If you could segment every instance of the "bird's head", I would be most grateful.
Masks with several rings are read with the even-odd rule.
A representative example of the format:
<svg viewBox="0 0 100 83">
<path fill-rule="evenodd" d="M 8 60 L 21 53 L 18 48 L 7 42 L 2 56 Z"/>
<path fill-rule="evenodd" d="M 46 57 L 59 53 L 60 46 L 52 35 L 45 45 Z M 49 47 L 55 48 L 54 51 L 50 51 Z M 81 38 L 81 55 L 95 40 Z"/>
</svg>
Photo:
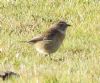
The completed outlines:
<svg viewBox="0 0 100 83">
<path fill-rule="evenodd" d="M 64 21 L 59 21 L 56 26 L 58 30 L 63 31 L 65 32 L 68 27 L 72 25 L 68 24 Z"/>
</svg>

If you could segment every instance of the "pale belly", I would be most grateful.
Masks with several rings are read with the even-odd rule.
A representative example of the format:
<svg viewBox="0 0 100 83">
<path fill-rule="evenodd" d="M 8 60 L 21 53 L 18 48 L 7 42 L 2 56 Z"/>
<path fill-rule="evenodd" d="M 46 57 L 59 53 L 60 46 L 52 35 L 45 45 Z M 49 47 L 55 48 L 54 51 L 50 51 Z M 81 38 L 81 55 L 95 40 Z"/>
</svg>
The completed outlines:
<svg viewBox="0 0 100 83">
<path fill-rule="evenodd" d="M 56 52 L 57 50 L 60 46 L 62 42 L 55 41 L 57 42 L 50 40 L 44 40 L 46 41 L 41 41 L 37 43 L 34 45 L 36 49 L 39 53 L 46 54 L 50 54 Z"/>
</svg>

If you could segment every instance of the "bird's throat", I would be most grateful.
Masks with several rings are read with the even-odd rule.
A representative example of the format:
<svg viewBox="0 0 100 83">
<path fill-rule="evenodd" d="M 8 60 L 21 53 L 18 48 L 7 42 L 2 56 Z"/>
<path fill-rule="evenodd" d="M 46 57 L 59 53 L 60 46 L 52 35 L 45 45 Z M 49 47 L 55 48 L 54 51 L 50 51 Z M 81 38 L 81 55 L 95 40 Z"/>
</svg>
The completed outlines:
<svg viewBox="0 0 100 83">
<path fill-rule="evenodd" d="M 58 30 L 61 34 L 65 34 L 65 29 L 64 31 L 59 29 Z"/>
</svg>

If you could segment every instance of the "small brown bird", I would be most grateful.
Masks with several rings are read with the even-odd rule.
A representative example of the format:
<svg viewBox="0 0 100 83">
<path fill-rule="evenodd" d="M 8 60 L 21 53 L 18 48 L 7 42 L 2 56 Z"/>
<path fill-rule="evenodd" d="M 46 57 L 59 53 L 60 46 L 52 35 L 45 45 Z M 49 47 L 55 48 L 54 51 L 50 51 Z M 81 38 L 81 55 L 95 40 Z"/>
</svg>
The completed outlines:
<svg viewBox="0 0 100 83">
<path fill-rule="evenodd" d="M 65 37 L 65 32 L 68 26 L 70 26 L 70 25 L 63 21 L 61 21 L 59 22 L 53 26 L 48 30 L 42 34 L 39 35 L 33 38 L 32 40 L 28 41 L 28 43 L 33 44 L 34 44 L 34 46 L 39 53 L 46 54 L 50 54 L 56 52 L 58 48 L 59 48 L 63 41 Z"/>
</svg>

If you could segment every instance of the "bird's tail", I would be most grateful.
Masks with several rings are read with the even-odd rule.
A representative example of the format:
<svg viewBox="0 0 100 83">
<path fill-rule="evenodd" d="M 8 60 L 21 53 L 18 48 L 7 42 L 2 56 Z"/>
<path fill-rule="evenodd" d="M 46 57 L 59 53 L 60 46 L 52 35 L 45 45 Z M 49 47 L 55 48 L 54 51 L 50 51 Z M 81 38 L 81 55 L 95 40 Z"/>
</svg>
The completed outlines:
<svg viewBox="0 0 100 83">
<path fill-rule="evenodd" d="M 17 42 L 24 43 L 28 43 L 28 41 L 19 41 Z"/>
<path fill-rule="evenodd" d="M 32 42 L 28 41 L 18 41 L 21 43 L 25 43 L 34 44 Z"/>
</svg>

